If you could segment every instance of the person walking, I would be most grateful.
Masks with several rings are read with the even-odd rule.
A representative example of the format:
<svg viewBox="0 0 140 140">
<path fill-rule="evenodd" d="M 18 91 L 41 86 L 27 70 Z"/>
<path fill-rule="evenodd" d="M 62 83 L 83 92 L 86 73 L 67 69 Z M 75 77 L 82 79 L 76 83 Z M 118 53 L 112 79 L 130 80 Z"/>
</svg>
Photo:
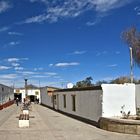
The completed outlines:
<svg viewBox="0 0 140 140">
<path fill-rule="evenodd" d="M 19 100 L 17 96 L 16 101 L 17 107 L 18 105 Z"/>
</svg>

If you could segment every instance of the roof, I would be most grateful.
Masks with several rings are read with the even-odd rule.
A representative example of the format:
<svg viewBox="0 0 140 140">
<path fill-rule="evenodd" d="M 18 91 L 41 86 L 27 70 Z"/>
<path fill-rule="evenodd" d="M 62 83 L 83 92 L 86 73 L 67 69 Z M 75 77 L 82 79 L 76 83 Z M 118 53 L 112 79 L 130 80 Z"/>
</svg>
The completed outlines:
<svg viewBox="0 0 140 140">
<path fill-rule="evenodd" d="M 0 86 L 2 86 L 13 89 L 14 88 L 3 84 L 0 84 Z"/>
<path fill-rule="evenodd" d="M 64 89 L 56 90 L 53 92 L 59 92 L 72 91 L 80 91 L 93 90 L 102 90 L 102 87 L 100 86 L 93 86 L 91 87 L 76 88 L 70 88 Z"/>
<path fill-rule="evenodd" d="M 29 90 L 38 89 L 40 89 L 40 88 L 34 85 L 30 84 L 29 85 L 28 84 L 26 88 Z M 19 88 L 14 88 L 17 89 L 24 90 L 25 88 L 26 87 L 23 87 Z"/>
<path fill-rule="evenodd" d="M 27 88 L 27 90 L 40 90 L 40 88 Z M 16 90 L 25 90 L 25 88 L 13 88 Z"/>
<path fill-rule="evenodd" d="M 46 87 L 40 87 L 43 88 L 50 88 L 58 90 L 61 88 L 49 86 L 44 86 Z"/>
</svg>

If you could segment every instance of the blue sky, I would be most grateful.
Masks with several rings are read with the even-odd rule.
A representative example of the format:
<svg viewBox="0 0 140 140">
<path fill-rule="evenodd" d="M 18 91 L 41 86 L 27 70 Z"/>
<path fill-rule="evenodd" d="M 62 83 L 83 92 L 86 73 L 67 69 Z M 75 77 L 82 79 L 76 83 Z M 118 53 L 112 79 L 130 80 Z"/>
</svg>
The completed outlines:
<svg viewBox="0 0 140 140">
<path fill-rule="evenodd" d="M 54 86 L 65 87 L 66 84 L 70 82 L 75 84 L 77 81 L 82 80 L 89 76 L 93 77 L 93 83 L 95 83 L 99 80 L 106 80 L 108 81 L 116 78 L 120 76 L 129 76 L 130 72 L 129 51 L 128 46 L 121 40 L 121 32 L 134 25 L 140 30 L 140 0 L 85 0 L 23 0 L 0 0 L 0 67 L 0 83 L 8 85 L 14 85 L 18 87 L 24 86 L 24 78 L 28 78 L 30 84 L 34 84 L 40 86 Z M 138 80 L 140 77 L 140 69 L 136 66 L 134 69 L 134 75 Z"/>
</svg>

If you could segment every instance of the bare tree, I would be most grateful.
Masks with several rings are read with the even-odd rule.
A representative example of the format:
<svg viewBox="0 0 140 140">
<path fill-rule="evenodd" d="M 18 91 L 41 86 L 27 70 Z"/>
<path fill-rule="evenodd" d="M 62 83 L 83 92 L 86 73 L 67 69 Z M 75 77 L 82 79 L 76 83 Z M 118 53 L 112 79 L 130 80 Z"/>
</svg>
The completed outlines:
<svg viewBox="0 0 140 140">
<path fill-rule="evenodd" d="M 132 56 L 134 60 L 134 61 L 140 68 L 140 31 L 139 33 L 135 27 L 132 27 L 128 29 L 122 33 L 122 36 L 123 40 L 127 43 L 129 48 L 132 48 Z"/>
</svg>

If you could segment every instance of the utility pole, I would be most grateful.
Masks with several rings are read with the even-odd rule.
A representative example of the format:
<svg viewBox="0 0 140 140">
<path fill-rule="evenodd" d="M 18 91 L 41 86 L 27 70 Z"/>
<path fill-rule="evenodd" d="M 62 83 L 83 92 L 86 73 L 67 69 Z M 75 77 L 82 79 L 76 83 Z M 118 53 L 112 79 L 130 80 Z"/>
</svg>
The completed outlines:
<svg viewBox="0 0 140 140">
<path fill-rule="evenodd" d="M 27 80 L 29 79 L 24 79 L 25 81 L 25 98 L 27 98 Z"/>
<path fill-rule="evenodd" d="M 129 47 L 130 51 L 130 78 L 132 84 L 133 82 L 133 60 L 132 47 Z"/>
</svg>

